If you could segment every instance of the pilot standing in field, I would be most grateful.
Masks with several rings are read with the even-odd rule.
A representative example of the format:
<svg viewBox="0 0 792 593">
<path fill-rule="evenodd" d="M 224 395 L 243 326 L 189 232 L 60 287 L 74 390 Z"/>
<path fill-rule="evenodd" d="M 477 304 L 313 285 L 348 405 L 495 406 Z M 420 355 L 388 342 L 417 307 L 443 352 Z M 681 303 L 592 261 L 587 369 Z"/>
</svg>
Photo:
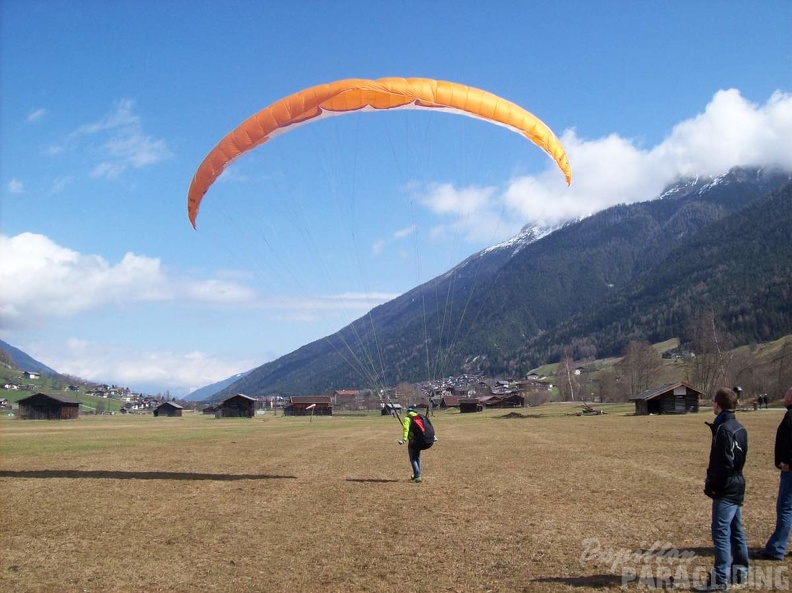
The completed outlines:
<svg viewBox="0 0 792 593">
<path fill-rule="evenodd" d="M 418 444 L 412 437 L 411 430 L 411 426 L 414 418 L 418 415 L 413 405 L 409 405 L 407 411 L 407 413 L 403 421 L 403 430 L 402 439 L 398 442 L 402 444 L 407 441 L 409 459 L 412 470 L 411 482 L 418 483 L 422 482 L 421 473 L 421 449 L 417 446 Z"/>
<path fill-rule="evenodd" d="M 776 506 L 776 529 L 767 542 L 764 549 L 759 553 L 759 557 L 766 560 L 783 561 L 785 556 L 792 526 L 792 387 L 785 393 L 784 404 L 788 410 L 777 428 L 774 453 L 776 467 L 780 470 L 779 489 Z"/>
<path fill-rule="evenodd" d="M 722 388 L 718 390 L 712 400 L 713 408 L 716 417 L 713 423 L 707 423 L 712 433 L 709 463 L 706 474 L 704 494 L 712 499 L 711 535 L 714 546 L 714 566 L 705 584 L 695 587 L 694 591 L 726 591 L 730 584 L 743 584 L 747 581 L 749 563 L 747 541 L 742 524 L 742 509 L 745 493 L 745 482 L 743 471 L 748 449 L 747 432 L 734 415 L 739 401 L 734 390 Z"/>
</svg>

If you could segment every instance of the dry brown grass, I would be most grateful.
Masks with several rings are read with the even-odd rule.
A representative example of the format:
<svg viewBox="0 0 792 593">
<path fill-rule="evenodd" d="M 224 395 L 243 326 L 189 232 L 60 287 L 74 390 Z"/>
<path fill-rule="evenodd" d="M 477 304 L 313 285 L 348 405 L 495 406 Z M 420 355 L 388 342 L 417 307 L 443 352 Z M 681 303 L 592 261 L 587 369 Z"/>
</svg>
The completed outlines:
<svg viewBox="0 0 792 593">
<path fill-rule="evenodd" d="M 380 592 L 621 590 L 621 569 L 602 558 L 580 561 L 588 539 L 595 538 L 603 551 L 632 550 L 658 542 L 697 553 L 694 563 L 708 567 L 712 561 L 709 536 L 710 503 L 701 492 L 709 445 L 708 412 L 686 416 L 636 417 L 621 414 L 587 417 L 559 415 L 556 407 L 544 418 L 500 419 L 497 412 L 469 415 L 437 413 L 434 420 L 441 441 L 424 455 L 424 483 L 410 484 L 406 449 L 396 444 L 400 428 L 389 417 L 263 418 L 230 421 L 191 415 L 180 419 L 100 417 L 67 422 L 0 421 L 2 515 L 0 519 L 0 590 L 7 592 L 104 592 L 373 591 Z M 772 466 L 772 445 L 780 410 L 741 413 L 750 435 L 747 501 L 743 516 L 751 547 L 760 546 L 773 528 L 777 476 Z"/>
</svg>

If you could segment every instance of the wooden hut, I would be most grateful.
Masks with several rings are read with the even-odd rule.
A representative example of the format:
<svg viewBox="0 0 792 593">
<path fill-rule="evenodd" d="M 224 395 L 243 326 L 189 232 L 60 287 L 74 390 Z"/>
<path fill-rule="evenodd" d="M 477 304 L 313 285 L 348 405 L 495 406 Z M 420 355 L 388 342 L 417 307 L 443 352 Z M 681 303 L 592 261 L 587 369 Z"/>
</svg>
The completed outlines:
<svg viewBox="0 0 792 593">
<path fill-rule="evenodd" d="M 216 407 L 214 406 L 208 406 L 202 410 L 202 414 L 207 415 L 214 415 L 216 412 Z"/>
<path fill-rule="evenodd" d="M 255 414 L 256 399 L 240 393 L 223 400 L 216 408 L 215 414 L 216 418 L 253 418 Z"/>
<path fill-rule="evenodd" d="M 453 407 L 459 407 L 459 400 L 462 398 L 459 396 L 445 395 L 441 398 L 439 406 L 441 409 L 445 409 Z"/>
<path fill-rule="evenodd" d="M 397 403 L 386 403 L 381 405 L 381 415 L 386 416 L 391 415 L 396 416 L 402 412 L 402 408 L 401 404 Z"/>
<path fill-rule="evenodd" d="M 74 419 L 79 418 L 79 409 L 80 401 L 66 396 L 41 393 L 37 393 L 26 398 L 19 400 L 19 415 L 20 419 L 40 420 L 51 420 Z"/>
<path fill-rule="evenodd" d="M 488 408 L 520 408 L 524 407 L 524 396 L 518 392 L 510 392 L 506 393 L 494 393 L 491 398 L 484 402 L 481 402 Z"/>
<path fill-rule="evenodd" d="M 681 414 L 699 411 L 699 398 L 703 393 L 681 381 L 676 383 L 664 384 L 647 390 L 641 393 L 631 396 L 630 400 L 635 402 L 635 415 L 659 414 Z"/>
<path fill-rule="evenodd" d="M 460 413 L 472 413 L 479 412 L 483 410 L 483 406 L 479 400 L 475 398 L 471 398 L 463 397 L 458 400 L 459 410 L 460 408 Z"/>
<path fill-rule="evenodd" d="M 288 405 L 284 409 L 284 415 L 289 416 L 332 415 L 332 396 L 292 396 Z"/>
<path fill-rule="evenodd" d="M 163 402 L 158 406 L 154 409 L 153 414 L 156 417 L 181 417 L 182 415 L 183 407 L 179 405 L 172 402 Z"/>
</svg>

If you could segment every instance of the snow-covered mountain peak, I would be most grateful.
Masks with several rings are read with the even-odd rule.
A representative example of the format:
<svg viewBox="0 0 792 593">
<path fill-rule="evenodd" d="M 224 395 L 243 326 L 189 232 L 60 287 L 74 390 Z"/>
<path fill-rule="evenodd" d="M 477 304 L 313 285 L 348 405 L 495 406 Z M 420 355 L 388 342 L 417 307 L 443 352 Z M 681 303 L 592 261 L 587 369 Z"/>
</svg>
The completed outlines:
<svg viewBox="0 0 792 593">
<path fill-rule="evenodd" d="M 480 254 L 484 254 L 502 250 L 512 250 L 512 256 L 517 254 L 521 250 L 528 245 L 537 241 L 563 226 L 559 225 L 551 227 L 541 227 L 529 224 L 524 226 L 518 234 L 513 237 L 482 250 Z"/>
</svg>

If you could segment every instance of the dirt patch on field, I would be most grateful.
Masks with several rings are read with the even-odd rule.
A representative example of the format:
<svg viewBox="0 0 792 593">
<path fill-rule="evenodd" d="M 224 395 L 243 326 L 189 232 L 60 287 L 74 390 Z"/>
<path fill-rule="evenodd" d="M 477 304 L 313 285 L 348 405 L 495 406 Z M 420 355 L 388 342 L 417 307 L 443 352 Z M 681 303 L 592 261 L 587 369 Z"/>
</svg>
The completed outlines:
<svg viewBox="0 0 792 593">
<path fill-rule="evenodd" d="M 503 419 L 512 419 L 533 418 L 541 418 L 544 416 L 537 414 L 525 414 L 518 412 L 510 412 L 506 414 L 497 417 Z"/>
</svg>

